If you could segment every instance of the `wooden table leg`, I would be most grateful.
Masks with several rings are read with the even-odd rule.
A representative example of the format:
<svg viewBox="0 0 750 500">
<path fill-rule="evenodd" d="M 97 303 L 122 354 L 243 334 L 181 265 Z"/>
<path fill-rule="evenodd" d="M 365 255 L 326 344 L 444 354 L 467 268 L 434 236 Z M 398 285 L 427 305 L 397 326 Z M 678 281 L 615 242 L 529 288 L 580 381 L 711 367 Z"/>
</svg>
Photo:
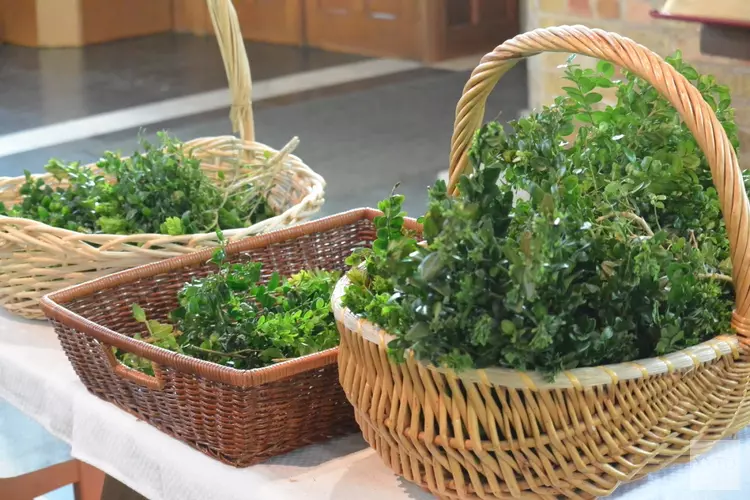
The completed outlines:
<svg viewBox="0 0 750 500">
<path fill-rule="evenodd" d="M 66 462 L 35 471 L 19 476 L 7 478 L 0 478 L 0 500 L 30 500 L 72 483 L 76 500 L 148 500 L 148 499 L 96 468 L 83 462 L 74 459 Z"/>
<path fill-rule="evenodd" d="M 105 474 L 96 468 L 83 462 L 78 461 L 78 480 L 74 485 L 74 490 L 75 500 L 103 500 L 103 487 L 105 480 Z"/>
<path fill-rule="evenodd" d="M 104 473 L 93 467 L 77 460 L 69 460 L 69 461 L 57 464 L 19 476 L 0 479 L 0 490 L 3 500 L 30 500 L 70 484 L 74 485 L 76 500 L 100 500 L 102 496 L 102 487 L 104 480 Z"/>
<path fill-rule="evenodd" d="M 147 498 L 134 491 L 125 485 L 108 475 L 106 475 L 104 481 L 104 485 L 100 500 L 148 500 Z"/>
</svg>

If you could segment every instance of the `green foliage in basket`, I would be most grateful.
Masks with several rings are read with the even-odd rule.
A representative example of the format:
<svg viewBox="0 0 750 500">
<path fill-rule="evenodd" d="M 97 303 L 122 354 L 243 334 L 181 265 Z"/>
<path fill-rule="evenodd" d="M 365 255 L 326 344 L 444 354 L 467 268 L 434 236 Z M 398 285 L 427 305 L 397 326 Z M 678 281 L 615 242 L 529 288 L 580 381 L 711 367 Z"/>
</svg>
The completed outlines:
<svg viewBox="0 0 750 500">
<path fill-rule="evenodd" d="M 170 314 L 170 323 L 149 320 L 140 305 L 133 304 L 134 319 L 147 325 L 149 335 L 145 338 L 139 335 L 135 337 L 163 348 L 238 369 L 254 369 L 338 346 L 339 337 L 330 306 L 331 293 L 341 273 L 326 271 L 302 271 L 285 279 L 274 273 L 265 284 L 261 284 L 261 263 L 231 264 L 224 262 L 224 249 L 217 249 L 212 261 L 219 266 L 217 272 L 193 280 L 182 288 L 178 294 L 179 307 Z M 132 354 L 120 352 L 116 355 L 128 366 L 151 374 L 152 370 L 150 362 Z"/>
<path fill-rule="evenodd" d="M 572 83 L 550 108 L 512 123 L 509 134 L 497 123 L 488 124 L 477 133 L 469 156 L 476 172 L 460 180 L 458 197 L 448 196 L 445 184 L 439 181 L 429 192 L 429 206 L 423 221 L 424 247 L 403 231 L 402 197 L 394 196 L 379 205 L 385 215 L 377 220 L 378 238 L 372 251 L 353 254 L 344 304 L 395 334 L 391 352 L 403 360 L 403 351 L 410 348 L 419 359 L 454 368 L 498 366 L 554 374 L 565 369 L 631 360 L 673 352 L 728 331 L 732 300 L 728 241 L 706 160 L 674 109 L 646 82 L 630 74 L 622 81 L 611 81 L 615 68 L 602 62 L 593 70 L 568 64 L 564 76 Z M 733 142 L 738 143 L 727 90 L 683 62 L 678 55 L 668 61 L 697 86 L 714 109 Z M 596 89 L 616 88 L 616 106 L 594 107 L 603 98 Z"/>
<path fill-rule="evenodd" d="M 96 164 L 100 173 L 78 163 L 65 164 L 57 160 L 51 160 L 45 168 L 57 180 L 55 188 L 40 178 L 33 178 L 27 170 L 25 183 L 19 190 L 22 202 L 7 209 L 0 203 L 0 214 L 37 220 L 53 226 L 86 233 L 126 234 L 147 233 L 160 233 L 174 236 L 178 235 L 211 232 L 218 228 L 226 229 L 246 227 L 274 215 L 266 201 L 262 186 L 244 186 L 233 190 L 231 181 L 220 174 L 224 186 L 217 186 L 201 170 L 199 160 L 183 150 L 182 143 L 162 133 L 160 146 L 155 146 L 142 139 L 142 150 L 125 159 L 116 153 L 108 152 Z"/>
</svg>

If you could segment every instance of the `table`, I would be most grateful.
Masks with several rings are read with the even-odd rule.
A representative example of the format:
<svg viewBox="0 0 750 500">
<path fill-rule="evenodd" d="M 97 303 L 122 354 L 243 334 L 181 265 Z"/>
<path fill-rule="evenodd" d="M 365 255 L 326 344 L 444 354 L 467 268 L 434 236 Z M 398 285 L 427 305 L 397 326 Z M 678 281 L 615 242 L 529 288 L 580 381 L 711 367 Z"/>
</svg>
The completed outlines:
<svg viewBox="0 0 750 500">
<path fill-rule="evenodd" d="M 54 435 L 71 444 L 72 456 L 94 466 L 152 500 L 308 500 L 428 500 L 434 497 L 391 473 L 357 435 L 341 438 L 324 444 L 311 446 L 246 469 L 236 469 L 214 460 L 171 438 L 145 423 L 88 393 L 68 363 L 53 331 L 46 323 L 17 319 L 0 310 L 0 396 L 39 422 Z M 688 465 L 676 466 L 651 476 L 642 482 L 621 487 L 612 498 L 631 500 L 701 499 L 705 498 L 744 499 L 750 490 L 750 432 L 743 430 L 739 439 L 722 443 L 717 450 Z M 729 491 L 716 491 L 717 487 L 728 487 Z"/>
</svg>

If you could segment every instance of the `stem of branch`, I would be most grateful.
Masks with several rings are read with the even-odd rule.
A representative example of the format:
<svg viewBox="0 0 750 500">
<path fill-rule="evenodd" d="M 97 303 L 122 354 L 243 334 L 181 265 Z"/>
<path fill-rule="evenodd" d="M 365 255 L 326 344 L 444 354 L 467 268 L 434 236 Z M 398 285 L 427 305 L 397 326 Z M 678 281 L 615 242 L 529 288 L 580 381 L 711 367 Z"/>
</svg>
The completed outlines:
<svg viewBox="0 0 750 500">
<path fill-rule="evenodd" d="M 721 273 L 702 273 L 697 275 L 699 279 L 712 279 L 729 283 L 733 283 L 733 280 L 731 276 L 728 276 Z"/>
<path fill-rule="evenodd" d="M 695 234 L 693 230 L 690 230 L 689 232 L 689 236 L 690 242 L 693 247 L 693 248 L 698 249 L 698 243 Z"/>
<path fill-rule="evenodd" d="M 654 234 L 648 223 L 642 218 L 631 212 L 612 212 L 596 219 L 596 222 L 600 222 L 611 218 L 617 216 L 622 217 L 637 223 L 644 231 L 649 237 L 653 237 Z"/>
</svg>

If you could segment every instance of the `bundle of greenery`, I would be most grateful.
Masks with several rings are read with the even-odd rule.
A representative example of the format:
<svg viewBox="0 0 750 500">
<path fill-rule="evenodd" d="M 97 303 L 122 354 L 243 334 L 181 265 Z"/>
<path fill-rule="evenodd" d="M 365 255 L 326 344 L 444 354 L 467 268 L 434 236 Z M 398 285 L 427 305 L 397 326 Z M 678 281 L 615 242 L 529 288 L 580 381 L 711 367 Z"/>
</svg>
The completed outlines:
<svg viewBox="0 0 750 500">
<path fill-rule="evenodd" d="M 237 369 L 254 369 L 338 346 L 339 337 L 330 303 L 331 293 L 341 273 L 322 270 L 305 270 L 284 279 L 274 272 L 266 283 L 261 280 L 261 263 L 228 264 L 223 246 L 214 251 L 212 262 L 217 266 L 214 272 L 185 284 L 177 295 L 178 307 L 169 313 L 169 322 L 149 319 L 140 304 L 132 304 L 134 318 L 145 325 L 148 333 L 135 338 L 169 350 Z M 127 366 L 153 375 L 152 363 L 142 357 L 116 350 L 116 356 Z M 223 236 L 219 232 L 219 240 L 224 243 Z"/>
<path fill-rule="evenodd" d="M 201 169 L 200 160 L 185 151 L 181 143 L 161 132 L 161 145 L 155 146 L 142 139 L 141 144 L 143 151 L 136 151 L 130 158 L 123 158 L 120 154 L 108 152 L 96 163 L 97 170 L 75 163 L 66 164 L 52 159 L 44 169 L 54 177 L 54 183 L 26 172 L 26 183 L 20 187 L 21 202 L 9 208 L 0 203 L 0 215 L 32 219 L 54 226 L 84 233 L 126 234 L 149 233 L 160 233 L 174 236 L 178 235 L 212 232 L 216 230 L 246 227 L 275 215 L 266 201 L 264 186 L 242 186 L 234 190 L 232 182 L 220 173 L 218 183 L 211 180 Z"/>
<path fill-rule="evenodd" d="M 731 267 L 727 235 L 706 159 L 675 110 L 650 84 L 631 74 L 616 82 L 613 65 L 601 61 L 595 69 L 583 69 L 569 61 L 564 74 L 570 84 L 552 106 L 510 124 L 510 132 L 493 122 L 478 131 L 470 153 L 474 173 L 461 177 L 458 196 L 450 197 L 441 181 L 429 191 L 429 206 L 422 220 L 424 244 L 403 229 L 402 196 L 393 196 L 379 205 L 384 215 L 377 220 L 378 238 L 371 250 L 353 254 L 344 304 L 396 336 L 389 346 L 398 360 L 408 348 L 422 361 L 457 369 L 494 366 L 540 371 L 550 377 L 562 370 L 663 355 L 728 332 L 732 305 Z M 738 142 L 728 90 L 683 62 L 679 53 L 667 60 L 697 87 L 714 110 L 736 148 Z M 600 88 L 614 88 L 617 104 L 602 106 Z"/>
</svg>

